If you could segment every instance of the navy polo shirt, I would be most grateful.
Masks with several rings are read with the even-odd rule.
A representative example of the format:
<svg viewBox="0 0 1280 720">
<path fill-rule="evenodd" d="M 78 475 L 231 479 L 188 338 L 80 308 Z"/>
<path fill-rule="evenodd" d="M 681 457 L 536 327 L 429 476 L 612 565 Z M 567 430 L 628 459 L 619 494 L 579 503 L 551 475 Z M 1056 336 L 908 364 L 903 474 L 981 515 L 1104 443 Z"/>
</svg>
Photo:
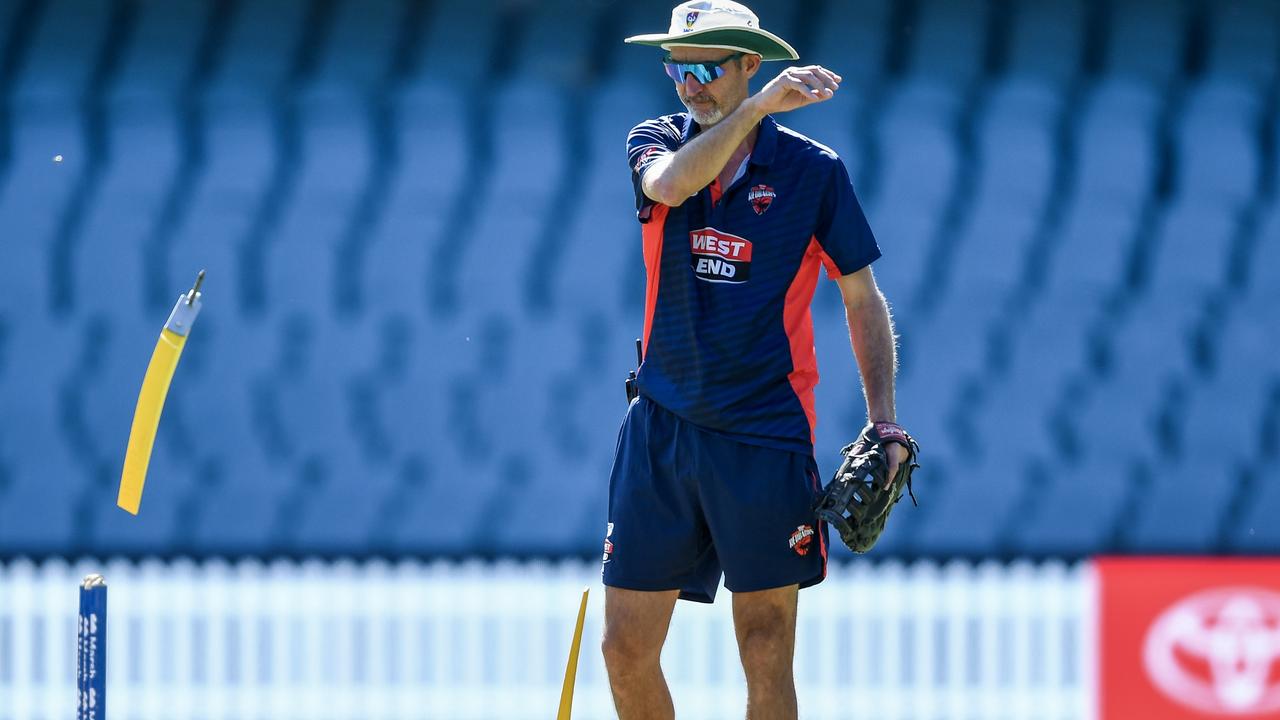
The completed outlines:
<svg viewBox="0 0 1280 720">
<path fill-rule="evenodd" d="M 864 268 L 881 255 L 841 159 L 830 149 L 764 117 L 746 171 L 722 192 L 715 181 L 677 207 L 658 204 L 643 195 L 641 177 L 652 163 L 690 141 L 701 130 L 686 112 L 645 121 L 629 132 L 627 147 L 642 234 L 647 279 L 642 363 L 637 378 L 640 393 L 689 422 L 743 442 L 811 454 L 815 424 L 814 393 L 818 375 L 810 307 L 821 267 L 834 279 Z"/>
</svg>

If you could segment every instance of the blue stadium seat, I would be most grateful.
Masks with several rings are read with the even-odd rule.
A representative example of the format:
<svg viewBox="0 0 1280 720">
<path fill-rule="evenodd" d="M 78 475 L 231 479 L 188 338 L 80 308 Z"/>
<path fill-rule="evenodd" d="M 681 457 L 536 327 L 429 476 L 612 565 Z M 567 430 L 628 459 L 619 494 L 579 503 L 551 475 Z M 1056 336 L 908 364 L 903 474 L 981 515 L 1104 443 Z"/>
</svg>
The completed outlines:
<svg viewBox="0 0 1280 720">
<path fill-rule="evenodd" d="M 232 98 L 251 98 L 264 101 L 273 93 L 281 89 L 293 71 L 298 48 L 305 40 L 306 4 L 295 2 L 249 2 L 236 5 L 219 56 L 219 60 L 207 91 L 208 96 L 224 102 Z"/>
<path fill-rule="evenodd" d="M 370 177 L 373 152 L 365 114 L 350 94 L 333 90 L 320 90 L 303 95 L 299 161 L 287 202 L 270 234 L 255 241 L 266 245 L 262 255 L 266 265 L 266 300 L 272 312 L 290 311 L 296 308 L 335 308 L 339 302 L 339 248 L 344 242 Z"/>
<path fill-rule="evenodd" d="M 327 317 L 321 318 L 297 312 L 291 312 L 278 322 L 273 355 L 273 367 L 260 378 L 263 387 L 259 392 L 273 429 L 270 434 L 279 440 L 274 444 L 283 456 L 293 461 L 312 456 L 336 457 L 335 462 L 348 463 L 347 457 L 356 453 L 353 434 L 350 430 L 350 381 L 357 367 L 368 366 L 377 347 L 366 332 L 368 328 L 341 323 Z"/>
<path fill-rule="evenodd" d="M 12 156 L 5 172 L 0 177 L 0 226 L 6 229 L 5 262 L 0 264 L 0 308 L 22 309 L 23 313 L 44 312 L 51 307 L 53 276 L 53 248 L 63 215 L 75 196 L 75 190 L 88 165 L 85 140 L 79 118 L 69 107 L 21 105 L 11 109 L 10 122 Z M 54 161 L 59 154 L 63 160 Z"/>
<path fill-rule="evenodd" d="M 807 48 L 797 48 L 801 55 L 801 62 L 818 64 L 829 68 L 841 75 L 843 91 L 863 90 L 880 81 L 886 54 L 886 47 L 892 36 L 888 26 L 892 11 L 891 0 L 858 0 L 849 2 L 827 3 L 821 5 L 821 16 L 809 17 L 812 39 Z"/>
<path fill-rule="evenodd" d="M 84 499 L 91 509 L 90 545 L 96 553 L 145 555 L 165 553 L 189 547 L 190 515 L 193 504 L 203 502 L 202 490 L 196 487 L 195 470 L 189 459 L 162 452 L 154 452 L 151 458 L 138 515 L 134 516 L 116 506 L 118 474 L 123 466 L 123 444 L 118 459 L 110 465 L 109 486 L 91 489 Z"/>
<path fill-rule="evenodd" d="M 1106 66 L 1109 73 L 1157 86 L 1165 86 L 1181 70 L 1190 14 L 1190 3 L 1185 0 L 1124 0 L 1110 5 L 1107 29 L 1107 53 Z"/>
<path fill-rule="evenodd" d="M 238 321 L 230 309 L 222 310 L 207 306 L 192 331 L 166 401 L 164 423 L 185 429 L 185 444 L 178 449 L 185 455 L 192 452 L 200 463 L 211 463 L 211 482 L 224 480 L 228 483 L 262 484 L 268 482 L 266 452 L 279 442 L 267 432 L 266 379 L 270 377 L 267 364 L 274 359 L 275 330 Z"/>
<path fill-rule="evenodd" d="M 921 81 L 909 81 L 899 86 L 889 99 L 875 129 L 875 138 L 879 144 L 881 165 L 874 192 L 861 198 L 873 229 L 887 258 L 877 266 L 882 285 L 899 306 L 907 306 L 922 284 L 928 283 L 929 252 L 938 233 L 960 169 L 960 157 L 953 130 L 959 100 L 954 89 Z"/>
<path fill-rule="evenodd" d="M 357 248 L 362 254 L 359 296 L 366 307 L 376 310 L 392 310 L 420 317 L 426 313 L 429 283 L 435 283 L 434 262 L 437 249 L 461 230 L 450 225 L 458 196 L 471 191 L 466 185 L 470 163 L 468 144 L 469 128 L 462 91 L 438 83 L 413 86 L 398 96 L 396 104 L 395 162 L 380 214 L 364 240 Z"/>
<path fill-rule="evenodd" d="M 208 107 L 206 114 L 205 161 L 184 210 L 167 236 L 159 237 L 150 251 L 165 257 L 165 275 L 155 283 L 166 288 L 188 288 L 194 273 L 203 268 L 208 269 L 207 288 L 210 297 L 217 295 L 228 308 L 244 311 L 248 267 L 242 266 L 242 255 L 271 181 L 271 177 L 278 155 L 274 141 L 271 115 L 262 105 L 249 103 Z"/>
<path fill-rule="evenodd" d="M 461 459 L 446 443 L 424 443 L 424 479 L 405 497 L 402 519 L 389 542 L 397 552 L 432 555 L 458 555 L 474 553 L 477 546 L 491 542 L 491 534 L 502 517 L 484 513 L 488 509 L 503 511 L 507 508 L 501 504 L 491 504 L 491 499 L 502 496 L 511 480 L 506 475 L 506 456 L 489 468 L 482 468 Z"/>
<path fill-rule="evenodd" d="M 1000 442 L 1015 445 L 1039 457 L 1053 456 L 1057 452 L 1056 438 L 1051 425 L 1054 411 L 1062 401 L 1069 381 L 1087 371 L 1086 331 L 1089 318 L 1078 311 L 1075 305 L 1039 305 L 1033 315 L 1021 324 L 1012 344 L 1007 374 L 990 380 L 985 384 L 984 400 L 976 412 L 975 425 L 980 428 L 1000 428 Z M 999 451 L 993 446 L 987 446 L 986 451 Z"/>
<path fill-rule="evenodd" d="M 1096 297 L 1122 284 L 1127 264 L 1140 227 L 1141 209 L 1154 185 L 1156 154 L 1154 135 L 1158 100 L 1151 90 L 1130 82 L 1119 80 L 1103 80 L 1085 103 L 1084 116 L 1078 123 L 1075 181 L 1052 245 L 1046 289 L 1055 293 L 1064 292 Z"/>
<path fill-rule="evenodd" d="M 920 525 L 914 541 L 916 551 L 942 555 L 990 555 L 1002 550 L 1004 534 L 1012 522 L 1026 488 L 1029 469 L 1026 458 L 1015 453 L 985 458 L 980 465 L 969 465 L 964 472 L 952 471 L 940 486 L 934 487 L 922 499 Z M 915 509 L 899 508 L 896 513 Z"/>
<path fill-rule="evenodd" d="M 478 544 L 500 554 L 583 554 L 597 551 L 604 538 L 607 510 L 608 465 L 568 466 L 558 469 L 534 462 L 527 441 L 513 444 L 508 450 L 511 456 L 504 464 L 498 489 L 489 501 L 490 512 L 477 518 L 477 526 L 485 528 Z"/>
<path fill-rule="evenodd" d="M 1209 32 L 1208 65 L 1210 72 L 1218 76 L 1243 80 L 1256 88 L 1264 88 L 1274 81 L 1277 71 L 1275 58 L 1280 49 L 1280 8 L 1269 0 L 1221 0 L 1207 5 L 1210 15 Z"/>
<path fill-rule="evenodd" d="M 1027 0 L 1011 5 L 1012 20 L 1009 32 L 1009 73 L 1014 76 L 1027 76 L 1047 85 L 1059 92 L 1064 91 L 1082 70 L 1085 41 L 1086 10 L 1084 0 Z"/>
<path fill-rule="evenodd" d="M 1159 405 L 1175 375 L 1167 371 L 1140 368 L 1091 385 L 1085 395 L 1078 399 L 1071 416 L 1072 429 L 1088 459 L 1109 458 L 1118 463 L 1136 460 L 1147 460 L 1162 454 L 1157 434 Z"/>
<path fill-rule="evenodd" d="M 1097 83 L 1083 102 L 1083 115 L 1076 124 L 1077 168 L 1077 184 L 1074 191 L 1088 200 L 1105 200 L 1124 207 L 1138 207 L 1154 186 L 1156 156 L 1155 133 L 1160 104 L 1159 95 L 1150 88 L 1123 76 L 1108 76 Z"/>
<path fill-rule="evenodd" d="M 390 468 L 380 468 L 350 456 L 341 456 L 331 452 L 306 458 L 301 465 L 305 470 L 295 480 L 287 505 L 289 512 L 288 530 L 283 539 L 285 546 L 298 553 L 345 554 L 353 549 L 374 547 L 383 520 L 393 508 L 389 504 L 397 478 Z"/>
<path fill-rule="evenodd" d="M 415 60 L 411 75 L 415 78 L 430 78 L 456 83 L 463 89 L 473 88 L 477 81 L 488 81 L 491 63 L 498 39 L 497 20 L 500 13 L 490 8 L 480 9 L 466 0 L 443 0 L 432 5 L 432 13 L 426 21 L 426 32 L 419 44 L 423 50 L 421 56 Z"/>
<path fill-rule="evenodd" d="M 909 362 L 905 364 L 897 386 L 898 413 L 914 436 L 940 455 L 950 456 L 966 447 L 967 441 L 961 430 L 950 423 L 950 413 L 966 379 L 976 376 L 984 365 L 988 351 L 988 338 L 984 327 L 970 321 L 970 308 L 979 303 L 978 299 L 971 298 L 957 300 L 944 306 L 937 315 L 912 327 L 909 333 L 903 329 L 903 344 L 911 344 Z"/>
<path fill-rule="evenodd" d="M 15 29 L 23 21 L 23 15 L 20 11 L 24 9 L 24 3 L 9 2 L 0 4 L 0 48 L 6 44 L 12 33 L 19 32 Z M 0 76 L 6 75 L 10 70 L 10 63 L 16 60 L 20 60 L 16 53 L 0 53 Z"/>
<path fill-rule="evenodd" d="M 630 129 L 644 120 L 666 112 L 658 96 L 659 82 L 637 83 L 618 81 L 591 95 L 592 108 L 583 120 L 588 138 L 586 175 L 581 179 L 582 195 L 575 199 L 562 237 L 557 259 L 545 265 L 551 305 L 559 310 L 600 305 L 603 299 L 613 300 L 633 288 L 623 280 L 643 271 L 641 227 L 635 216 L 635 202 L 625 148 L 625 139 Z M 608 302 L 604 312 L 615 312 L 616 303 Z M 643 298 L 643 285 L 637 290 Z"/>
<path fill-rule="evenodd" d="M 99 300 L 97 312 L 84 321 L 80 340 L 72 350 L 83 361 L 74 371 L 77 390 L 72 401 L 74 416 L 83 426 L 79 433 L 85 444 L 76 449 L 94 462 L 116 461 L 123 458 L 139 391 L 165 318 L 149 319 L 125 309 L 104 311 L 111 306 L 111 300 Z"/>
<path fill-rule="evenodd" d="M 1261 99 L 1255 89 L 1234 78 L 1204 81 L 1191 91 L 1186 100 L 1178 129 L 1177 181 L 1179 194 L 1185 200 L 1212 206 L 1223 205 L 1237 211 L 1253 199 L 1258 190 L 1262 155 L 1259 151 L 1258 132 Z"/>
<path fill-rule="evenodd" d="M 864 134 L 863 118 L 866 113 L 867 98 L 856 84 L 841 84 L 840 91 L 830 100 L 813 109 L 804 109 L 786 114 L 776 118 L 783 126 L 790 128 L 835 151 L 844 163 L 855 184 L 855 191 L 865 160 L 863 156 L 862 138 Z"/>
<path fill-rule="evenodd" d="M 1049 202 L 1057 158 L 1054 134 L 1062 111 L 1062 99 L 1048 86 L 1036 80 L 1012 78 L 994 86 L 987 99 L 984 114 L 978 125 L 979 161 L 979 176 L 976 198 L 980 203 L 990 195 L 1003 196 L 1010 212 L 1021 206 L 1029 207 L 1031 216 L 1038 216 Z"/>
<path fill-rule="evenodd" d="M 325 44 L 318 60 L 312 83 L 324 87 L 340 87 L 361 92 L 372 92 L 389 74 L 405 22 L 409 19 L 408 6 L 396 0 L 343 0 L 334 5 Z"/>
<path fill-rule="evenodd" d="M 592 59 L 593 33 L 566 31 L 569 27 L 593 28 L 597 26 L 599 14 L 605 6 L 573 0 L 544 0 L 526 5 L 529 14 L 522 18 L 522 47 L 515 51 L 520 59 L 513 67 L 517 76 L 565 88 L 573 88 L 590 83 L 592 73 L 588 67 Z"/>
<path fill-rule="evenodd" d="M 1133 491 L 1132 469 L 1124 460 L 1102 456 L 1074 466 L 1061 466 L 1049 475 L 1046 486 L 1034 492 L 1032 508 L 1017 524 L 1015 541 L 1019 550 L 1042 555 L 1070 554 L 1075 555 L 1105 552 L 1113 549 L 1118 525 L 1125 521 L 1127 505 Z"/>
<path fill-rule="evenodd" d="M 953 287 L 958 290 L 981 288 L 1007 292 L 1020 281 L 1026 262 L 1027 249 L 1032 245 L 1051 200 L 1056 162 L 1055 134 L 1060 102 L 1045 86 L 1029 81 L 1010 80 L 997 87 L 988 104 L 989 111 L 980 123 L 978 167 L 974 195 L 967 211 L 968 217 L 955 240 L 957 249 L 946 271 Z"/>
<path fill-rule="evenodd" d="M 90 88 L 97 62 L 107 41 L 112 6 L 104 3 L 85 4 L 74 0 L 49 0 L 35 15 L 35 25 L 27 30 L 30 35 L 29 43 L 12 90 L 11 100 L 21 107 L 36 104 L 58 106 L 69 110 L 84 97 Z"/>
<path fill-rule="evenodd" d="M 1150 470 L 1150 485 L 1139 490 L 1134 509 L 1135 515 L 1127 531 L 1128 545 L 1156 553 L 1169 552 L 1213 551 L 1220 546 L 1221 534 L 1225 526 L 1227 506 L 1240 480 L 1240 463 L 1227 454 L 1217 461 L 1205 462 L 1192 458 L 1154 465 Z"/>
<path fill-rule="evenodd" d="M 1137 240 L 1141 218 L 1137 208 L 1098 198 L 1091 202 L 1076 198 L 1066 211 L 1068 215 L 1054 233 L 1044 289 L 1051 294 L 1063 298 L 1070 298 L 1086 305 L 1097 303 L 1107 292 L 1123 287 L 1134 244 Z"/>
<path fill-rule="evenodd" d="M 1251 463 L 1261 455 L 1265 429 L 1264 421 L 1272 400 L 1270 392 L 1275 377 L 1264 366 L 1253 365 L 1242 369 L 1243 374 L 1234 376 L 1221 374 L 1208 384 L 1195 384 L 1183 411 L 1174 421 L 1179 430 L 1178 445 L 1186 450 L 1183 459 L 1193 463 L 1199 462 L 1197 449 L 1206 445 L 1223 445 L 1224 463 L 1228 459 Z M 1229 440 L 1222 430 L 1229 427 L 1239 428 Z M 1258 344 L 1251 348 L 1257 351 L 1268 352 Z M 1248 364 L 1237 359 L 1232 365 Z M 1269 349 L 1273 351 L 1277 346 L 1273 344 Z"/>
<path fill-rule="evenodd" d="M 877 141 L 881 144 L 883 169 L 874 206 L 887 209 L 913 204 L 916 213 L 930 213 L 940 210 L 952 193 L 959 162 L 958 151 L 952 127 L 959 108 L 959 98 L 953 89 L 927 81 L 913 80 L 898 85 L 887 100 L 875 131 Z"/>
<path fill-rule="evenodd" d="M 291 478 L 285 468 L 265 465 L 256 453 L 247 452 L 243 455 L 228 453 L 209 458 L 204 465 L 197 514 L 188 531 L 193 545 L 208 554 L 219 555 L 267 554 L 284 551 L 284 530 L 287 518 L 297 509 L 285 503 Z"/>
<path fill-rule="evenodd" d="M 22 554 L 44 555 L 66 553 L 83 541 L 83 524 L 81 520 L 79 496 L 86 483 L 84 471 L 75 465 L 65 452 L 40 453 L 34 447 L 19 447 L 0 436 L 0 503 L 0 546 L 7 555 Z M 38 423 L 47 431 L 55 431 L 48 417 L 38 420 L 29 414 L 22 417 L 22 423 Z"/>
<path fill-rule="evenodd" d="M 180 166 L 179 123 L 171 109 L 160 103 L 131 101 L 116 108 L 109 129 L 109 153 L 116 161 L 108 165 L 97 189 L 81 212 L 85 214 L 77 236 L 71 280 L 72 297 L 82 315 L 99 312 L 109 307 L 134 316 L 147 306 L 148 269 L 155 266 L 155 257 L 148 252 Z M 158 330 L 171 303 L 184 288 L 173 286 L 163 310 L 155 306 L 151 317 Z M 195 269 L 189 271 L 188 285 L 194 277 Z"/>
<path fill-rule="evenodd" d="M 74 396 L 75 384 L 66 382 L 75 359 L 72 346 L 78 338 L 70 326 L 48 322 L 41 315 L 16 324 L 4 319 L 4 341 L 0 349 L 0 445 L 0 535 L 0 546 L 11 552 L 51 553 L 62 552 L 80 540 L 76 500 L 89 481 L 88 468 L 76 458 L 67 440 L 62 413 L 67 399 Z"/>
<path fill-rule="evenodd" d="M 653 52 L 652 48 L 621 43 L 621 38 L 658 31 L 665 28 L 670 19 L 671 8 L 664 9 L 648 2 L 619 3 L 605 16 L 610 22 L 618 42 L 604 44 L 602 60 L 610 72 L 610 83 L 630 83 L 649 84 L 652 88 L 670 87 L 660 65 L 660 52 Z"/>
<path fill-rule="evenodd" d="M 140 3 L 120 63 L 120 68 L 110 90 L 112 103 L 136 101 L 140 99 L 160 100 L 174 105 L 195 72 L 197 58 L 206 30 L 210 25 L 214 4 L 208 0 L 171 0 L 173 1 Z M 155 107 L 156 111 L 170 111 L 169 107 Z"/>
<path fill-rule="evenodd" d="M 1280 266 L 1280 202 L 1273 202 L 1269 210 L 1259 219 L 1249 264 L 1249 299 L 1259 309 L 1280 299 L 1280 274 L 1271 270 Z"/>
<path fill-rule="evenodd" d="M 1266 306 L 1243 304 L 1235 307 L 1228 317 L 1217 323 L 1217 334 L 1212 337 L 1214 359 L 1210 373 L 1211 377 L 1227 382 L 1234 378 L 1246 378 L 1252 375 L 1280 374 L 1280 356 L 1273 350 L 1280 346 L 1280 326 L 1273 322 L 1274 304 Z"/>
<path fill-rule="evenodd" d="M 273 551 L 281 533 L 281 502 L 290 482 L 288 463 L 281 456 L 270 457 L 267 452 L 280 442 L 273 436 L 266 390 L 276 337 L 275 329 L 237 319 L 232 307 L 207 306 L 193 331 L 166 403 L 163 425 L 186 428 L 188 440 L 174 451 L 195 467 L 201 495 L 190 532 L 193 544 L 211 553 L 236 554 Z"/>
<path fill-rule="evenodd" d="M 560 97 L 547 86 L 531 83 L 508 85 L 498 92 L 497 105 L 506 108 L 495 131 L 495 161 L 483 201 L 477 207 L 477 215 L 465 236 L 452 241 L 464 244 L 458 266 L 441 268 L 454 284 L 463 310 L 469 314 L 523 307 L 530 270 L 545 231 L 562 232 L 554 211 L 569 157 L 565 128 L 566 110 Z"/>
<path fill-rule="evenodd" d="M 1275 518 L 1280 516 L 1280 482 L 1276 482 L 1273 458 L 1255 467 L 1251 493 L 1243 507 L 1242 514 L 1229 529 L 1231 549 L 1245 552 L 1274 553 L 1276 547 L 1280 545 L 1280 524 L 1275 523 Z"/>
<path fill-rule="evenodd" d="M 992 6 L 979 0 L 922 0 L 917 6 L 919 15 L 911 34 L 912 50 L 910 69 L 913 74 L 952 86 L 962 85 L 975 81 L 983 71 L 988 23 L 987 18 Z"/>
<path fill-rule="evenodd" d="M 1238 216 L 1228 208 L 1212 205 L 1193 197 L 1188 197 L 1168 210 L 1156 228 L 1152 257 L 1147 258 L 1146 265 L 1150 272 L 1150 290 L 1154 295 L 1196 302 L 1208 292 L 1225 286 L 1228 282 L 1234 242 L 1238 229 Z"/>
</svg>

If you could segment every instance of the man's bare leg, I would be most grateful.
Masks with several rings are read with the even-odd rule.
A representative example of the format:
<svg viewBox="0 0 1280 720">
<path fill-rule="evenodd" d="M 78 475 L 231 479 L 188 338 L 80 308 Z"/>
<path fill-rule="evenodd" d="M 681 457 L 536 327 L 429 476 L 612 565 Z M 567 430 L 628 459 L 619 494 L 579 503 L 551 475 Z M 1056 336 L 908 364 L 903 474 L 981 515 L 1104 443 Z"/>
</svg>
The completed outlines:
<svg viewBox="0 0 1280 720">
<path fill-rule="evenodd" d="M 674 713 L 673 703 L 660 666 L 660 656 L 678 594 L 677 590 L 653 592 L 637 591 L 605 586 L 605 619 L 602 649 L 619 720 L 672 720 Z"/>
<path fill-rule="evenodd" d="M 733 611 L 735 631 L 748 687 L 747 720 L 796 720 L 798 712 L 793 670 L 798 584 L 780 588 L 733 594 Z"/>
</svg>

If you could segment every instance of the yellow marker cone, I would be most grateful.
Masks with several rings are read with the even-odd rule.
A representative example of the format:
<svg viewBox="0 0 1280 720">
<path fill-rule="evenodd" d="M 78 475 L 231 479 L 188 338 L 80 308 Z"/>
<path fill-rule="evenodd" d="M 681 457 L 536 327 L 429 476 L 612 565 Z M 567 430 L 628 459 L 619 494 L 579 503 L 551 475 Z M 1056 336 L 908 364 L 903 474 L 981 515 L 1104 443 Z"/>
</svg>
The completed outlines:
<svg viewBox="0 0 1280 720">
<path fill-rule="evenodd" d="M 584 588 L 577 617 L 576 625 L 566 668 L 557 718 L 557 720 L 570 720 L 571 716 L 572 702 L 582 635 L 589 591 L 589 588 Z"/>
<path fill-rule="evenodd" d="M 206 274 L 201 270 L 191 291 L 180 296 L 160 335 L 147 369 L 137 403 L 130 433 L 117 501 L 119 507 L 134 515 L 138 513 L 144 484 L 163 406 L 190 329 L 201 308 L 199 289 Z"/>
</svg>

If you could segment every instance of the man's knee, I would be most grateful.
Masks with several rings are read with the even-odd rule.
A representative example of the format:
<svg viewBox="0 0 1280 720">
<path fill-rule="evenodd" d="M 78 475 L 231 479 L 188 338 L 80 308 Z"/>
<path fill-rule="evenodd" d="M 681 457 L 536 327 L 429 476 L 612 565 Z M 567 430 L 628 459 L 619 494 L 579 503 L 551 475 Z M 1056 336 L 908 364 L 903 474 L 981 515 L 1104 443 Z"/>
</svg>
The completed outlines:
<svg viewBox="0 0 1280 720">
<path fill-rule="evenodd" d="M 612 676 L 658 665 L 675 599 L 675 591 L 667 593 L 646 593 L 607 588 L 605 621 L 601 649 L 607 666 Z"/>
<path fill-rule="evenodd" d="M 783 613 L 766 612 L 758 615 L 747 621 L 741 623 L 737 631 L 739 648 L 744 664 L 761 668 L 778 665 L 790 666 L 794 639 L 794 631 Z"/>
<path fill-rule="evenodd" d="M 602 653 L 607 667 L 611 673 L 626 673 L 659 661 L 662 645 L 660 638 L 655 642 L 654 634 L 639 626 L 607 622 L 601 644 Z"/>
<path fill-rule="evenodd" d="M 787 589 L 748 597 L 735 598 L 735 627 L 742 663 L 749 678 L 758 675 L 786 675 L 790 673 L 793 659 L 795 630 L 795 599 L 794 590 Z"/>
</svg>

